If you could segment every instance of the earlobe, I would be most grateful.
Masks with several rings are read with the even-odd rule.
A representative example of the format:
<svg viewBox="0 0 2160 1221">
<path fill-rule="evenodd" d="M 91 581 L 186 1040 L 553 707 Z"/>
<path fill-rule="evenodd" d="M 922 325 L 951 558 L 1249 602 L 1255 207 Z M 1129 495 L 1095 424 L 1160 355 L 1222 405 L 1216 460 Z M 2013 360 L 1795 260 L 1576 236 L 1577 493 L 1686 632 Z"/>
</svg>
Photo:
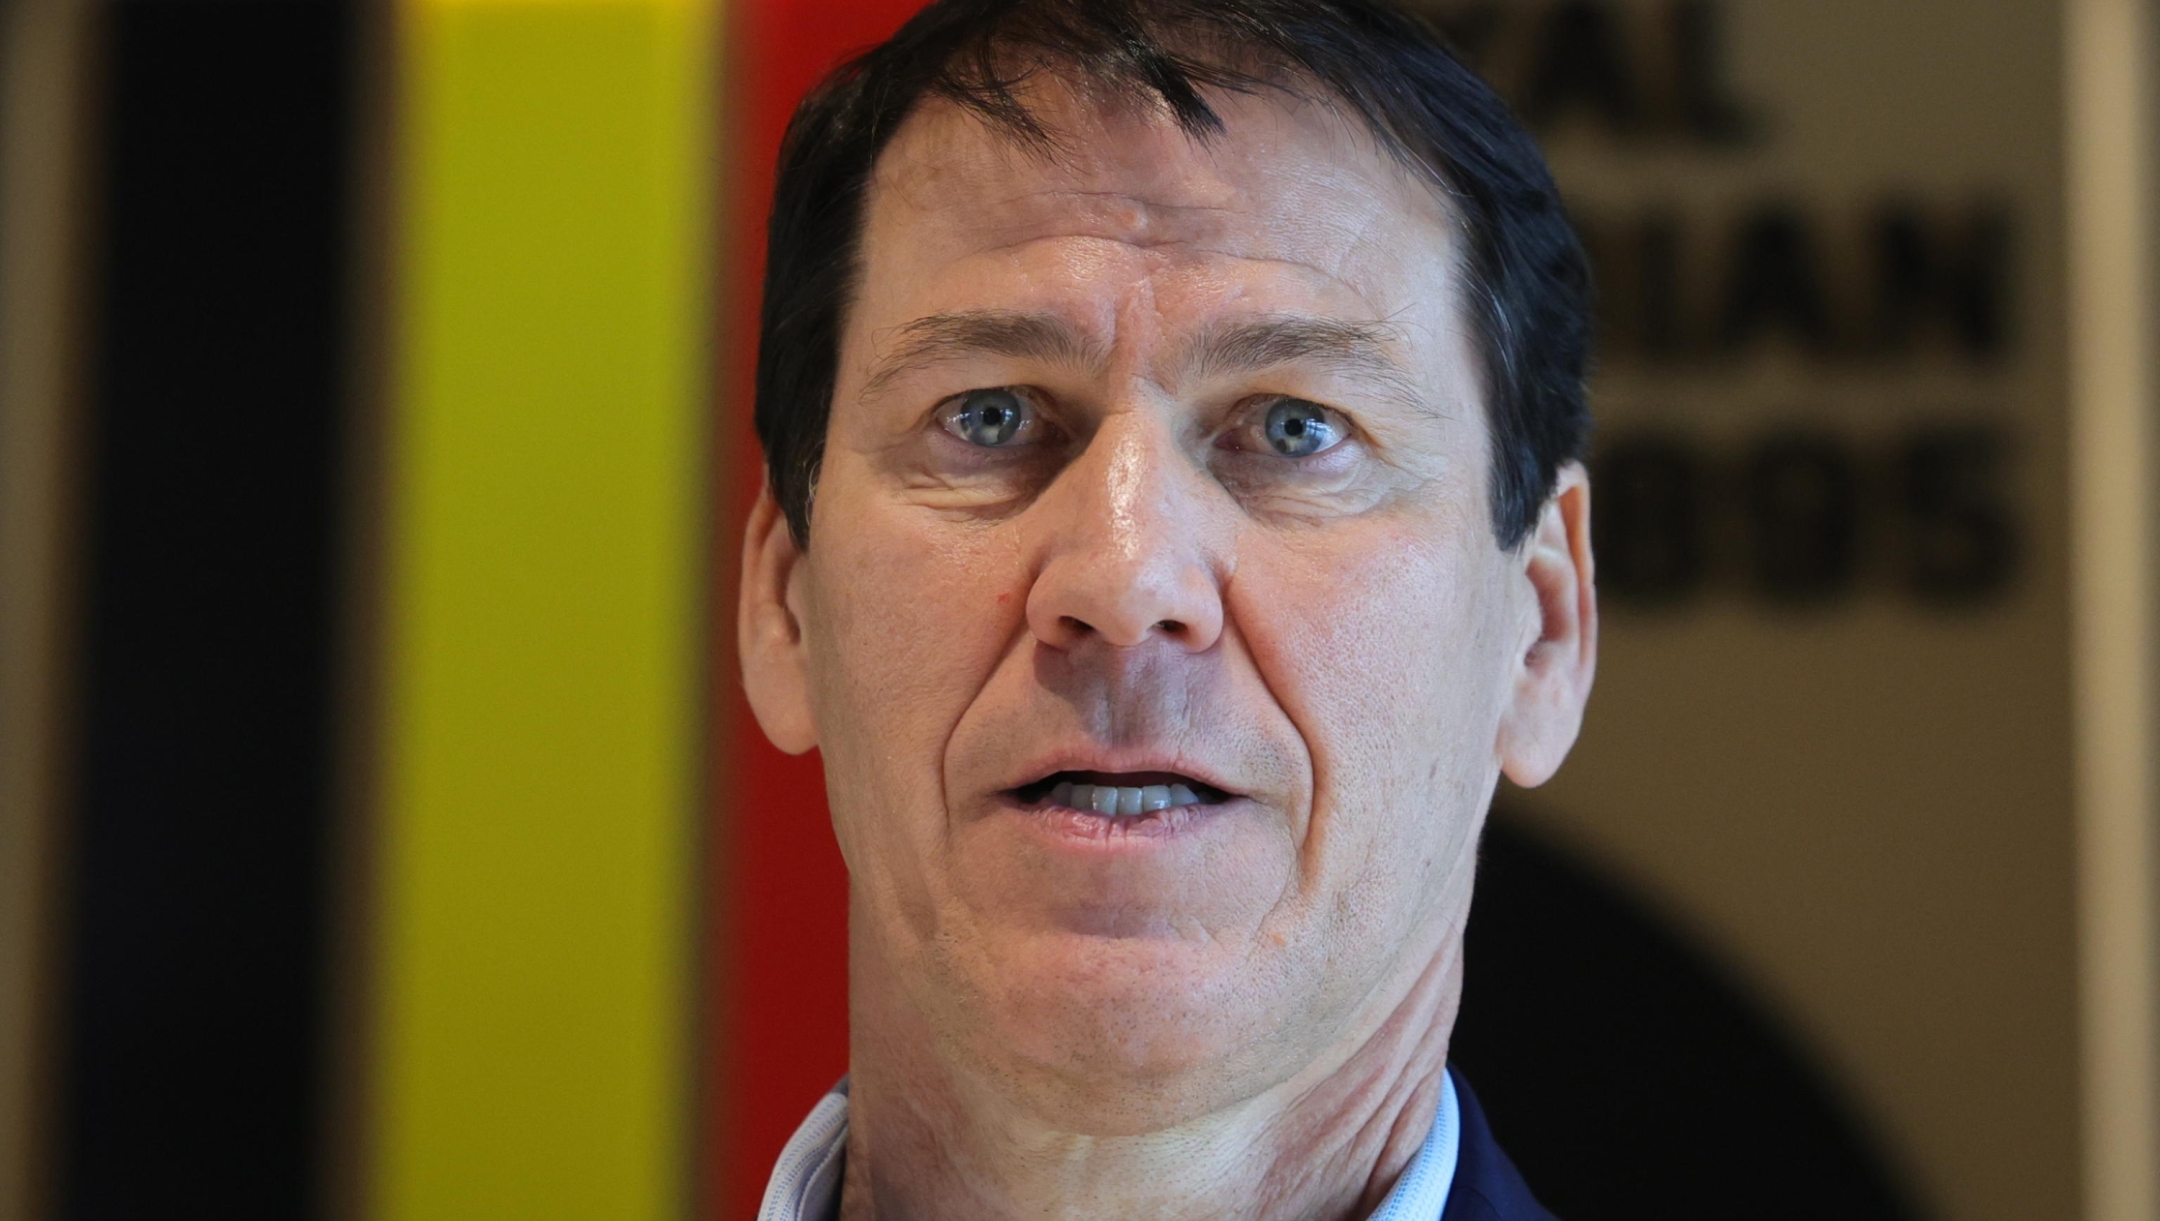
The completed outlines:
<svg viewBox="0 0 2160 1221">
<path fill-rule="evenodd" d="M 737 642 L 745 693 L 761 728 L 777 748 L 798 755 L 818 745 L 810 706 L 802 627 L 788 597 L 803 556 L 768 485 L 762 489 L 745 526 L 738 595 Z"/>
<path fill-rule="evenodd" d="M 1546 782 L 1558 769 L 1576 740 L 1595 673 L 1598 621 L 1590 530 L 1590 491 L 1587 473 L 1579 462 L 1565 464 L 1522 557 L 1523 577 L 1534 600 L 1535 628 L 1517 664 L 1511 703 L 1502 719 L 1497 745 L 1502 772 L 1515 783 L 1527 788 Z"/>
</svg>

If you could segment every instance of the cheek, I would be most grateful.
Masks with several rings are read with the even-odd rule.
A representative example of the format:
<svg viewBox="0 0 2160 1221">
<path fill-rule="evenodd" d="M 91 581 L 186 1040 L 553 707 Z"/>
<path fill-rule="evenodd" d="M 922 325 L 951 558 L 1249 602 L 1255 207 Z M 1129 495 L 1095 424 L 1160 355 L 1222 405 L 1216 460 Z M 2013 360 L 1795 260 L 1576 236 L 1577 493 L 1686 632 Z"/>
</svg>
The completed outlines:
<svg viewBox="0 0 2160 1221">
<path fill-rule="evenodd" d="M 903 823 L 934 823 L 942 810 L 939 761 L 945 740 L 1003 653 L 1023 615 L 1009 580 L 1009 563 L 987 534 L 922 529 L 906 509 L 822 494 L 808 556 L 811 574 L 804 610 L 812 705 L 836 810 L 896 809 Z M 816 522 L 846 523 L 820 532 Z M 852 829 L 842 826 L 844 847 Z"/>
<path fill-rule="evenodd" d="M 1267 558 L 1245 555 L 1231 608 L 1268 682 L 1313 754 L 1315 841 L 1325 843 L 1331 859 L 1308 861 L 1308 869 L 1330 869 L 1400 857 L 1403 844 L 1420 842 L 1436 856 L 1461 835 L 1465 817 L 1473 824 L 1498 768 L 1493 748 L 1508 674 L 1497 605 L 1505 568 L 1482 523 L 1425 520 L 1364 522 L 1276 542 Z"/>
</svg>

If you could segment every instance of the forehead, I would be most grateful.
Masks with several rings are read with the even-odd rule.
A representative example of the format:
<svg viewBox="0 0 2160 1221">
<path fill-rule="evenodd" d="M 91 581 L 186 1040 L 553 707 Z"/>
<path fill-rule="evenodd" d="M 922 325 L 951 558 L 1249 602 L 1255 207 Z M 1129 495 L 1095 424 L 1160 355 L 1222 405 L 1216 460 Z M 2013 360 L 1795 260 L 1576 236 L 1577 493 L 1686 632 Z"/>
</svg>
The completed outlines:
<svg viewBox="0 0 2160 1221">
<path fill-rule="evenodd" d="M 874 324 L 901 324 L 924 311 L 985 306 L 1052 309 L 1122 332 L 1140 294 L 1168 327 L 1228 310 L 1317 312 L 1443 330 L 1451 311 L 1459 239 L 1440 194 L 1383 151 L 1360 122 L 1326 106 L 1279 91 L 1211 96 L 1225 128 L 1202 142 L 1181 129 L 1166 113 L 1106 107 L 1055 84 L 1036 91 L 1029 107 L 1057 141 L 1049 151 L 1022 144 L 951 102 L 931 102 L 912 115 L 875 167 L 866 216 L 857 308 Z"/>
</svg>

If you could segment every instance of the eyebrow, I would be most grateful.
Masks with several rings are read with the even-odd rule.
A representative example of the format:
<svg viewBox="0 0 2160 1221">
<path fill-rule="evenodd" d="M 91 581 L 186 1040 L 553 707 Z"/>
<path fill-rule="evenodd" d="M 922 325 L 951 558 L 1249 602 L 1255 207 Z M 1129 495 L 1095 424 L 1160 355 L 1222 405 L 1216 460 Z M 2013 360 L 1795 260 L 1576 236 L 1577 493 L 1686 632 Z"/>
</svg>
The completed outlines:
<svg viewBox="0 0 2160 1221">
<path fill-rule="evenodd" d="M 877 363 L 861 394 L 869 398 L 902 377 L 945 362 L 977 355 L 1004 356 L 1092 370 L 1107 364 L 1108 354 L 1101 345 L 1091 342 L 1062 319 L 1052 314 L 994 310 L 972 310 L 931 315 L 901 326 L 898 345 Z"/>
<path fill-rule="evenodd" d="M 1205 331 L 1186 349 L 1184 367 L 1188 374 L 1203 377 L 1257 371 L 1295 363 L 1316 364 L 1365 379 L 1381 396 L 1420 416 L 1438 415 L 1410 373 L 1392 356 L 1389 342 L 1400 334 L 1397 327 L 1382 321 L 1356 321 L 1290 315 L 1265 317 Z"/>
<path fill-rule="evenodd" d="M 1390 356 L 1388 343 L 1396 329 L 1385 324 L 1298 316 L 1273 316 L 1206 330 L 1186 349 L 1184 367 L 1187 373 L 1201 377 L 1260 370 L 1298 362 L 1318 363 L 1352 372 L 1374 374 L 1398 383 L 1407 392 L 1409 383 L 1401 366 Z"/>
</svg>

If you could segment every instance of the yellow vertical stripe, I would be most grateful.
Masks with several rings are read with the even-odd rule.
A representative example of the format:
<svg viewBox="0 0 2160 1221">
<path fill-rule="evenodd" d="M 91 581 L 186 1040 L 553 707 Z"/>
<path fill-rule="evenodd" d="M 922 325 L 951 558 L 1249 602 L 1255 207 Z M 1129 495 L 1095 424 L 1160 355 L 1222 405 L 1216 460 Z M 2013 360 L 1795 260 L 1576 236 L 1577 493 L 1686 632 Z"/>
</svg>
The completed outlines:
<svg viewBox="0 0 2160 1221">
<path fill-rule="evenodd" d="M 399 16 L 400 128 L 386 653 L 387 681 L 371 1147 L 373 1215 L 395 1221 L 670 1220 L 683 1212 L 690 1086 L 692 808 L 699 684 L 707 157 L 711 8 L 681 0 L 555 0 L 549 3 L 403 1 Z"/>
</svg>

